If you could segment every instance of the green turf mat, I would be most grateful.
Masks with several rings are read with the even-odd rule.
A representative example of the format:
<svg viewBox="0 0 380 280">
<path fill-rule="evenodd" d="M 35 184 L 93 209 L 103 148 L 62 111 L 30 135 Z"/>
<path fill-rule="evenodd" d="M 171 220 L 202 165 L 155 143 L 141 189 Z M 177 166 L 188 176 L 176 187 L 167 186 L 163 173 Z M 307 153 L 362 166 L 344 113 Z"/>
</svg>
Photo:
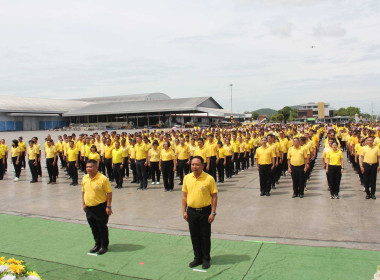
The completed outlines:
<svg viewBox="0 0 380 280">
<path fill-rule="evenodd" d="M 293 279 L 324 280 L 329 280 L 350 279 L 354 280 L 363 279 L 372 279 L 377 267 L 380 263 L 380 251 L 357 250 L 340 248 L 296 246 L 276 244 L 263 244 L 258 256 L 252 268 L 247 275 L 246 279 L 269 280 L 278 279 L 289 280 Z"/>
<path fill-rule="evenodd" d="M 102 256 L 88 256 L 87 252 L 93 245 L 92 235 L 88 226 L 84 225 L 50 221 L 48 220 L 7 215 L 0 215 L 0 252 L 24 256 L 87 269 L 91 269 L 133 277 L 139 277 L 143 279 L 208 279 L 216 276 L 220 279 L 240 279 L 248 270 L 260 246 L 260 243 L 238 242 L 219 240 L 213 240 L 212 247 L 213 265 L 206 273 L 194 271 L 188 267 L 188 263 L 193 259 L 190 237 L 148 233 L 115 229 L 110 229 L 110 252 Z M 83 279 L 73 277 L 69 279 Z"/>
<path fill-rule="evenodd" d="M 318 279 L 350 279 L 354 280 L 371 278 L 375 272 L 380 259 L 380 251 L 353 250 L 349 249 L 296 246 L 239 241 L 217 240 L 212 240 L 212 267 L 206 272 L 196 272 L 188 268 L 188 264 L 193 258 L 193 253 L 189 236 L 180 236 L 160 234 L 114 229 L 110 229 L 110 251 L 102 256 L 90 256 L 86 253 L 93 245 L 92 237 L 89 226 L 41 219 L 0 214 L 0 255 L 25 259 L 45 280 L 56 279 L 84 280 L 109 279 L 220 279 L 252 279 L 267 280 L 280 279 L 289 280 L 306 279 L 311 280 Z"/>
</svg>

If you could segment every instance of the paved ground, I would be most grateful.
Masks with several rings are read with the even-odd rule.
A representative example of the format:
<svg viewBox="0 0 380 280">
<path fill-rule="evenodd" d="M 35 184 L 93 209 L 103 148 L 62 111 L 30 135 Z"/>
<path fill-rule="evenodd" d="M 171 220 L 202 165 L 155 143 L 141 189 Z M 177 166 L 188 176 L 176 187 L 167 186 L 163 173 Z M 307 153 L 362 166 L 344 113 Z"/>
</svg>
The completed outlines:
<svg viewBox="0 0 380 280">
<path fill-rule="evenodd" d="M 213 237 L 218 238 L 238 240 L 254 240 L 271 241 L 287 244 L 340 247 L 375 250 L 380 250 L 380 246 L 378 230 L 380 226 L 378 201 L 365 199 L 357 176 L 348 164 L 342 179 L 341 200 L 331 200 L 327 189 L 325 175 L 319 158 L 303 199 L 292 199 L 291 178 L 288 176 L 280 180 L 280 184 L 270 197 L 260 197 L 258 174 L 256 168 L 252 168 L 219 185 L 219 200 L 216 219 L 213 225 Z M 69 186 L 70 181 L 60 175 L 57 185 L 47 185 L 46 170 L 41 183 L 30 185 L 30 172 L 23 169 L 20 182 L 13 182 L 13 167 L 10 166 L 4 180 L 0 182 L 0 213 L 42 217 L 50 219 L 78 223 L 86 223 L 82 210 L 80 188 Z M 181 194 L 180 187 L 176 185 L 174 193 L 163 193 L 163 185 L 153 187 L 149 185 L 147 191 L 136 191 L 136 184 L 131 184 L 130 179 L 124 182 L 124 189 L 114 189 L 113 215 L 110 220 L 110 226 L 142 231 L 176 234 L 188 234 L 187 225 L 182 218 L 181 209 Z M 34 134 L 43 139 L 47 132 L 23 132 L 22 134 L 26 140 Z M 16 138 L 20 133 L 3 133 L 0 138 Z M 53 139 L 59 133 L 53 132 Z"/>
</svg>

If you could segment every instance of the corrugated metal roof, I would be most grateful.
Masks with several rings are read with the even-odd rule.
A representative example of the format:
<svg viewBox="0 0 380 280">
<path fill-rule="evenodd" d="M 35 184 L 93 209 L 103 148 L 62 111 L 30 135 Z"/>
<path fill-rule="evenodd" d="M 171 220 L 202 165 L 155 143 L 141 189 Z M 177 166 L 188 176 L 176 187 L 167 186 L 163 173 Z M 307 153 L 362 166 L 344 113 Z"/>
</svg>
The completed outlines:
<svg viewBox="0 0 380 280">
<path fill-rule="evenodd" d="M 96 104 L 91 104 L 87 106 L 77 109 L 71 110 L 63 115 L 64 117 L 73 116 L 99 115 L 116 114 L 141 113 L 156 112 L 185 111 L 198 110 L 198 106 L 202 106 L 202 103 L 207 103 L 209 108 L 221 109 L 222 107 L 211 97 L 196 97 L 192 98 L 184 98 L 163 100 L 149 101 L 121 102 L 104 103 Z"/>
<path fill-rule="evenodd" d="M 99 103 L 121 102 L 123 101 L 139 101 L 160 100 L 164 100 L 171 99 L 169 96 L 163 93 L 145 93 L 143 94 L 122 95 L 114 96 L 92 97 L 88 98 L 74 99 L 77 100 L 90 102 Z"/>
<path fill-rule="evenodd" d="M 28 97 L 14 96 L 4 95 L 0 95 L 0 112 L 5 112 L 10 113 L 14 112 L 29 113 L 56 113 L 61 114 L 70 110 L 80 108 L 86 106 L 91 103 L 88 102 L 68 100 L 54 99 L 40 98 Z"/>
</svg>

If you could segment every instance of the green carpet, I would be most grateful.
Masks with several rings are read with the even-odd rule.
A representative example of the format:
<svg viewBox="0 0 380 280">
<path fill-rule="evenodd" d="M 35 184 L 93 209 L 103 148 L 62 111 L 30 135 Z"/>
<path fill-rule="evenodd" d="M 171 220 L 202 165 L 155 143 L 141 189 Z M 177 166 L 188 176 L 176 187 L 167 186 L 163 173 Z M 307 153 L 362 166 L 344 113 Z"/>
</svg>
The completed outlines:
<svg viewBox="0 0 380 280">
<path fill-rule="evenodd" d="M 87 256 L 87 250 L 93 246 L 93 242 L 89 226 L 38 219 L 0 214 L 0 255 L 24 259 L 41 275 L 44 280 L 55 279 L 85 280 L 90 279 L 209 279 L 353 279 L 372 279 L 380 259 L 380 252 L 374 251 L 282 245 L 239 241 L 217 240 L 212 240 L 212 267 L 205 272 L 195 272 L 187 266 L 193 257 L 191 242 L 189 237 L 131 231 L 116 229 L 110 229 L 110 251 L 102 256 Z"/>
</svg>

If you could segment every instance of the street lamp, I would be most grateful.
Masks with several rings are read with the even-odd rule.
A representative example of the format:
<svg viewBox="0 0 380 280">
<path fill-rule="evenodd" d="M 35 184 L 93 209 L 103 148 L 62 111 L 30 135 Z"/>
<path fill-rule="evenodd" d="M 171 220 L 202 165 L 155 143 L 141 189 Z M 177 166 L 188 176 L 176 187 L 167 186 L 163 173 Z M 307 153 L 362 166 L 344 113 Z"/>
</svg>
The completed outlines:
<svg viewBox="0 0 380 280">
<path fill-rule="evenodd" d="M 231 118 L 231 122 L 233 122 L 233 118 L 232 107 L 232 90 L 233 84 L 228 85 L 230 86 L 231 90 L 231 108 L 230 109 L 231 113 L 230 118 Z"/>
</svg>

